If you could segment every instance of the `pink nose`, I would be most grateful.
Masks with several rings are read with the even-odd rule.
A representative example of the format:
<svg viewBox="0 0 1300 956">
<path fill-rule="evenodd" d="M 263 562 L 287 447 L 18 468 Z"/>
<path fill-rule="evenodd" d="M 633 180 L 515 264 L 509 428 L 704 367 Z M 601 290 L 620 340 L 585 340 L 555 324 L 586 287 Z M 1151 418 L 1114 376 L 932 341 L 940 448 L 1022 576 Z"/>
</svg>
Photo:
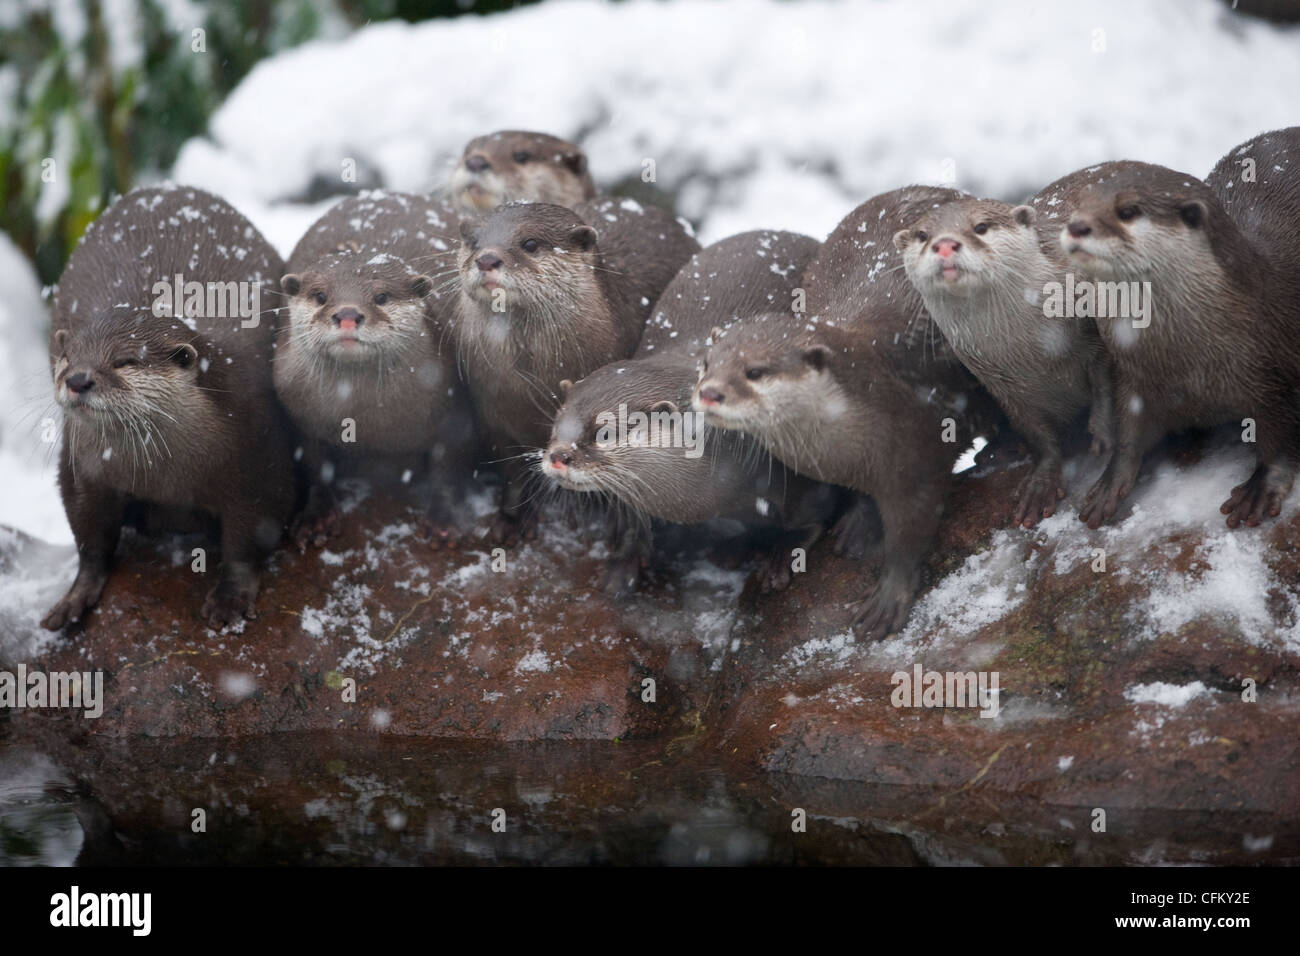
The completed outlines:
<svg viewBox="0 0 1300 956">
<path fill-rule="evenodd" d="M 958 241 L 949 238 L 945 238 L 937 241 L 934 245 L 935 252 L 941 257 L 946 258 L 953 255 L 959 250 L 961 245 Z"/>
<path fill-rule="evenodd" d="M 550 453 L 549 458 L 552 469 L 560 473 L 566 473 L 569 462 L 572 460 L 568 453 L 560 451 L 555 451 Z"/>
</svg>

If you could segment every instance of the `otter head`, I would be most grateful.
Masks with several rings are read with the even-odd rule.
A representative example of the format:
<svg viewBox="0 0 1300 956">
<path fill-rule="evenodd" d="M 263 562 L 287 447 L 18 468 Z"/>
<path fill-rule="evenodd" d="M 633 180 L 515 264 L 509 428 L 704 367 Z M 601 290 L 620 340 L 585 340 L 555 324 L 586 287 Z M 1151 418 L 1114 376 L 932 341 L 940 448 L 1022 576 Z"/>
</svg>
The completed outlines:
<svg viewBox="0 0 1300 956">
<path fill-rule="evenodd" d="M 689 366 L 670 356 L 614 362 L 597 370 L 575 385 L 562 382 L 563 402 L 553 422 L 550 441 L 541 458 L 540 471 L 558 486 L 575 491 L 604 493 L 644 511 L 655 513 L 670 504 L 675 485 L 671 481 L 683 459 L 696 460 L 703 454 L 703 435 L 697 415 L 686 402 L 695 376 Z"/>
<path fill-rule="evenodd" d="M 488 311 L 504 313 L 520 308 L 551 315 L 580 308 L 600 264 L 596 231 L 567 207 L 543 203 L 510 203 L 481 218 L 462 221 L 459 260 L 461 293 Z"/>
<path fill-rule="evenodd" d="M 805 320 L 775 313 L 745 318 L 723 332 L 715 329 L 693 393 L 693 407 L 703 415 L 706 425 L 751 433 L 772 443 L 782 435 L 811 426 L 829 416 L 834 417 L 845 406 L 832 370 L 835 352 L 825 338 L 832 330 L 824 328 L 807 329 Z"/>
<path fill-rule="evenodd" d="M 165 427 L 178 408 L 205 403 L 210 399 L 198 383 L 202 371 L 200 357 L 201 337 L 177 320 L 119 306 L 87 322 L 55 329 L 51 335 L 50 353 L 56 400 L 70 419 L 97 422 L 101 436 L 107 426 L 142 433 Z"/>
<path fill-rule="evenodd" d="M 1058 238 L 1071 263 L 1079 270 L 1103 280 L 1149 279 L 1168 269 L 1184 271 L 1198 263 L 1214 262 L 1213 237 L 1226 214 L 1205 184 L 1191 176 L 1161 167 L 1139 163 L 1125 163 L 1111 176 L 1105 176 L 1082 191 Z"/>
<path fill-rule="evenodd" d="M 596 190 L 589 173 L 585 154 L 576 145 L 546 134 L 518 131 L 501 131 L 471 140 L 452 174 L 450 185 L 451 199 L 464 212 L 488 212 L 500 205 L 515 201 L 543 202 L 571 206 L 595 196 Z"/>
<path fill-rule="evenodd" d="M 902 255 L 907 277 L 922 294 L 947 294 L 964 298 L 988 286 L 1010 282 L 1019 283 L 1025 271 L 1025 265 L 1040 253 L 1035 210 L 1027 205 L 1013 207 L 997 201 L 964 198 L 941 204 L 929 210 L 907 228 L 898 231 L 894 237 L 895 245 Z"/>
<path fill-rule="evenodd" d="M 383 254 L 367 257 L 346 252 L 325 257 L 302 272 L 283 275 L 280 286 L 289 299 L 290 336 L 307 354 L 354 365 L 364 365 L 387 355 L 404 353 L 427 332 L 425 299 L 434 289 L 430 277 L 417 273 L 401 260 Z"/>
</svg>

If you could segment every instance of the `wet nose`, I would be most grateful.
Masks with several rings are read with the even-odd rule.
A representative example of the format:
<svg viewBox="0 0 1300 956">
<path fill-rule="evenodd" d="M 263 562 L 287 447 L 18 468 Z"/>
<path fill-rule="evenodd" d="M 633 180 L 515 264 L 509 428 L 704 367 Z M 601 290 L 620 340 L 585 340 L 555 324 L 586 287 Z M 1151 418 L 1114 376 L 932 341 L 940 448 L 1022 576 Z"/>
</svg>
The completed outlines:
<svg viewBox="0 0 1300 956">
<path fill-rule="evenodd" d="M 335 324 L 341 328 L 354 329 L 362 324 L 365 316 L 356 309 L 352 308 L 344 308 L 335 313 L 332 317 Z"/>
<path fill-rule="evenodd" d="M 705 388 L 700 390 L 699 395 L 701 402 L 706 405 L 717 405 L 724 403 L 724 395 L 718 390 L 714 388 Z"/>
<path fill-rule="evenodd" d="M 1068 224 L 1067 229 L 1070 236 L 1076 238 L 1081 238 L 1090 234 L 1092 230 L 1090 226 L 1086 222 L 1078 220 L 1071 220 Z"/>
<path fill-rule="evenodd" d="M 557 471 L 562 472 L 566 471 L 572 460 L 571 454 L 566 451 L 561 450 L 551 451 L 549 457 L 552 468 Z"/>
<path fill-rule="evenodd" d="M 955 239 L 947 238 L 942 238 L 935 242 L 933 247 L 935 252 L 940 256 L 946 258 L 955 254 L 961 247 L 961 243 Z"/>
<path fill-rule="evenodd" d="M 478 268 L 484 272 L 488 272 L 497 269 L 503 264 L 503 261 L 498 255 L 487 253 L 480 256 L 475 260 Z"/>
<path fill-rule="evenodd" d="M 67 377 L 66 384 L 69 390 L 77 394 L 82 394 L 90 390 L 94 384 L 93 379 L 86 373 L 79 372 Z"/>
<path fill-rule="evenodd" d="M 475 173 L 479 173 L 491 168 L 490 164 L 486 158 L 479 154 L 473 154 L 465 160 L 465 165 L 468 170 Z"/>
</svg>

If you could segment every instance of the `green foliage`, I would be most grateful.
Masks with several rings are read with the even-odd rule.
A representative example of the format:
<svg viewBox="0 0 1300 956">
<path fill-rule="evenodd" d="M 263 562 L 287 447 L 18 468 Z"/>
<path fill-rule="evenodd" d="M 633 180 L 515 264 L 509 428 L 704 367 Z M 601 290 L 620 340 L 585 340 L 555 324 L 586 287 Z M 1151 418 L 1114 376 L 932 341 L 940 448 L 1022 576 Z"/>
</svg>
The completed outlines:
<svg viewBox="0 0 1300 956">
<path fill-rule="evenodd" d="M 53 284 L 85 227 L 114 196 L 131 188 L 141 174 L 156 175 L 169 169 L 186 139 L 202 133 L 214 109 L 261 58 L 319 36 L 336 36 L 369 22 L 399 17 L 410 21 L 518 6 L 509 0 L 325 0 L 191 0 L 189 6 L 161 0 L 128 0 L 120 5 L 101 0 L 71 0 L 66 6 L 76 17 L 55 17 L 43 3 L 32 3 L 0 19 L 0 111 L 0 227 L 35 261 L 41 281 Z M 129 23 L 105 23 L 106 11 L 124 9 Z M 183 22 L 188 9 L 198 22 Z"/>
</svg>

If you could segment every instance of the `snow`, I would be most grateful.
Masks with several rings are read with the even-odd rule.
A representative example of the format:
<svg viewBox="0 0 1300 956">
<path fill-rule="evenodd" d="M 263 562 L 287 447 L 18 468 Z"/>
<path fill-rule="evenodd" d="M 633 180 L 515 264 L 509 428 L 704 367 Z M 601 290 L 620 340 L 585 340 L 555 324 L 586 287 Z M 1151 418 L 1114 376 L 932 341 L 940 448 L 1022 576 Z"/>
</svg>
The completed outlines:
<svg viewBox="0 0 1300 956">
<path fill-rule="evenodd" d="M 208 135 L 185 143 L 170 177 L 220 194 L 250 216 L 284 254 L 331 203 L 296 204 L 315 176 L 336 177 L 345 158 L 378 171 L 386 188 L 419 191 L 439 186 L 466 141 L 489 130 L 517 127 L 579 138 L 601 185 L 640 176 L 646 158 L 706 243 L 749 228 L 793 229 L 822 237 L 861 200 L 908 182 L 946 182 L 985 195 L 1017 200 L 1067 171 L 1110 158 L 1143 159 L 1202 175 L 1232 146 L 1263 130 L 1294 123 L 1294 90 L 1300 89 L 1299 31 L 1229 15 L 1217 0 L 1105 0 L 1071 5 L 953 0 L 941 8 L 901 2 L 733 0 L 707 4 L 572 0 L 485 17 L 371 25 L 339 39 L 318 41 L 261 62 L 212 118 Z M 1267 529 L 1226 530 L 1216 505 L 1251 469 L 1245 449 L 1222 445 L 1189 469 L 1163 465 L 1145 477 L 1132 497 L 1135 512 L 1114 526 L 1090 533 L 1077 520 L 1077 501 L 1095 474 L 1090 463 L 1069 463 L 1073 492 L 1056 516 L 1033 531 L 997 530 L 986 548 L 924 595 L 903 635 L 861 651 L 868 656 L 912 659 L 921 641 L 955 646 L 1017 608 L 1040 574 L 1062 574 L 1104 547 L 1117 574 L 1149 573 L 1118 560 L 1189 532 L 1197 537 L 1196 574 L 1151 577 L 1149 598 L 1134 619 L 1140 635 L 1154 637 L 1209 613 L 1235 621 L 1247 640 L 1300 645 L 1300 628 L 1275 625 L 1267 594 L 1280 586 L 1267 561 Z M 42 421 L 58 422 L 49 387 L 46 311 L 32 269 L 0 234 L 0 374 L 8 399 L 0 409 L 0 522 L 56 544 L 72 541 L 55 485 L 54 442 L 42 441 Z M 648 608 L 646 634 L 687 625 L 718 663 L 727 645 L 743 575 L 700 565 L 687 577 L 693 593 L 680 613 Z M 371 621 L 364 592 L 345 575 L 324 605 L 302 609 L 301 626 L 311 634 L 338 627 L 355 637 L 353 663 L 367 669 L 403 644 L 403 634 L 381 642 L 393 622 Z M 487 554 L 438 581 L 411 583 L 422 594 L 457 589 L 491 572 Z M 0 575 L 0 602 L 21 596 L 24 618 L 37 614 L 28 577 Z M 839 662 L 849 645 L 831 639 L 796 650 L 811 660 Z M 78 31 L 78 3 L 55 3 L 61 31 Z M 199 8 L 174 0 L 165 5 L 168 20 L 183 26 Z M 402 526 L 364 555 L 370 566 L 410 530 Z M 340 569 L 346 555 L 323 552 L 322 571 Z M 1104 31 L 1104 50 L 1093 52 L 1097 29 Z M 989 654 L 987 641 L 962 653 Z M 1030 536 L 1047 545 L 1025 553 Z"/>
<path fill-rule="evenodd" d="M 526 128 L 581 138 L 598 183 L 640 178 L 644 160 L 653 158 L 658 186 L 680 193 L 680 211 L 698 224 L 702 243 L 750 228 L 790 228 L 822 237 L 861 199 L 908 182 L 948 183 L 987 195 L 1017 200 L 1072 169 L 1114 158 L 1146 159 L 1203 176 L 1230 147 L 1261 131 L 1294 123 L 1292 94 L 1300 84 L 1295 32 L 1227 13 L 1217 0 L 1110 0 L 1073 4 L 953 0 L 942 8 L 902 2 L 735 0 L 706 4 L 578 0 L 523 8 L 505 15 L 366 27 L 339 41 L 317 41 L 260 63 L 213 117 L 209 136 L 185 144 L 174 177 L 221 193 L 252 217 L 285 252 L 318 211 L 283 205 L 319 176 L 335 178 L 347 157 L 376 168 L 388 188 L 417 191 L 440 185 L 467 140 L 493 128 Z M 1104 30 L 1104 51 L 1094 52 L 1096 29 Z"/>
<path fill-rule="evenodd" d="M 1180 708 L 1196 697 L 1208 694 L 1208 688 L 1200 681 L 1194 681 L 1185 685 L 1178 685 L 1162 682 L 1157 682 L 1135 685 L 1125 689 L 1124 695 L 1127 700 L 1136 703 L 1154 703 L 1165 707 Z"/>
</svg>

